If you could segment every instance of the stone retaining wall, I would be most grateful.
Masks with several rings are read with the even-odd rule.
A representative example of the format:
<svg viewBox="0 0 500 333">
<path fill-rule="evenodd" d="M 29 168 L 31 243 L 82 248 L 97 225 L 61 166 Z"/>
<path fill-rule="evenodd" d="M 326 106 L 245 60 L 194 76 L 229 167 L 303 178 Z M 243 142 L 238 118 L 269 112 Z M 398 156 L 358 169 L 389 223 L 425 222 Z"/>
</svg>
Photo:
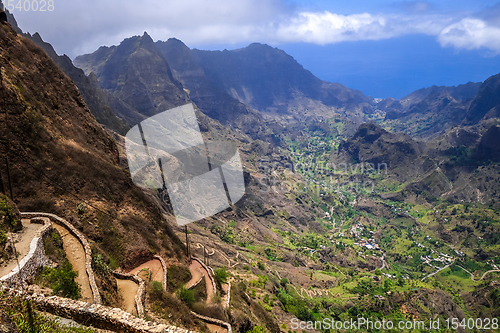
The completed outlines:
<svg viewBox="0 0 500 333">
<path fill-rule="evenodd" d="M 41 219 L 33 219 L 31 223 L 43 223 L 44 225 L 35 235 L 35 236 L 31 241 L 29 251 L 27 254 L 11 272 L 0 278 L 0 282 L 11 284 L 24 284 L 26 281 L 33 280 L 39 268 L 50 263 L 45 254 L 43 241 L 43 237 L 52 231 L 52 226 L 48 218 L 43 218 Z"/>
<path fill-rule="evenodd" d="M 135 298 L 135 303 L 137 314 L 141 319 L 144 315 L 144 304 L 146 297 L 146 291 L 145 282 L 141 278 L 136 275 L 128 273 L 122 273 L 117 271 L 113 271 L 113 274 L 116 278 L 124 280 L 131 280 L 138 284 L 138 289 Z"/>
<path fill-rule="evenodd" d="M 136 333 L 198 333 L 170 325 L 156 323 L 138 318 L 120 309 L 101 305 L 54 296 L 49 297 L 39 294 L 30 294 L 21 290 L 17 289 L 2 287 L 3 290 L 14 292 L 18 295 L 31 300 L 36 304 L 38 310 L 43 311 L 66 318 L 69 318 L 83 325 L 117 332 Z"/>
<path fill-rule="evenodd" d="M 232 329 L 230 324 L 226 322 L 213 318 L 200 315 L 192 311 L 191 312 L 192 314 L 198 318 L 203 320 L 206 322 L 217 325 L 223 327 L 227 329 L 228 333 L 232 333 Z M 217 291 L 215 282 L 214 277 L 213 278 L 214 273 L 211 267 L 207 267 L 203 262 L 203 261 L 195 257 L 190 257 L 194 260 L 198 261 L 207 272 L 214 291 L 216 294 L 216 290 Z M 227 304 L 229 304 L 229 295 L 228 298 Z"/>
<path fill-rule="evenodd" d="M 167 266 L 165 261 L 162 257 L 158 255 L 154 255 L 154 258 L 158 259 L 161 263 L 163 270 L 164 274 L 163 279 L 163 289 L 166 293 L 167 289 Z"/>
<path fill-rule="evenodd" d="M 206 322 L 217 325 L 223 327 L 224 327 L 227 329 L 228 333 L 232 333 L 232 329 L 230 324 L 226 322 L 213 318 L 200 315 L 192 311 L 190 312 L 196 317 Z"/>
<path fill-rule="evenodd" d="M 193 259 L 199 262 L 202 266 L 207 272 L 209 276 L 208 276 L 212 285 L 214 292 L 215 294 L 217 290 L 215 282 L 213 275 L 214 274 L 210 274 L 210 270 L 209 269 L 203 262 L 203 261 L 195 257 L 190 257 Z"/>
<path fill-rule="evenodd" d="M 229 308 L 230 299 L 231 285 L 231 284 L 228 280 L 228 285 L 227 296 L 226 294 L 227 300 L 225 306 L 225 308 Z"/>
<path fill-rule="evenodd" d="M 196 281 L 190 285 L 186 286 L 186 289 L 191 289 L 195 287 L 205 278 L 205 273 L 204 275 L 202 271 L 200 270 L 202 269 L 197 268 L 201 275 L 200 279 Z"/>
<path fill-rule="evenodd" d="M 86 270 L 88 277 L 91 290 L 92 290 L 94 303 L 96 304 L 100 304 L 102 303 L 100 295 L 95 281 L 95 277 L 92 268 L 92 263 L 91 248 L 85 236 L 70 223 L 64 219 L 56 215 L 48 213 L 34 212 L 22 212 L 21 215 L 28 217 L 40 217 L 38 216 L 46 217 L 68 229 L 68 231 L 78 239 L 84 248 L 85 252 L 86 260 Z"/>
<path fill-rule="evenodd" d="M 148 267 L 146 267 L 136 272 L 134 275 L 139 277 L 140 279 L 139 275 L 142 271 L 146 269 L 147 271 L 147 282 L 151 282 L 153 273 L 152 274 L 152 270 Z"/>
<path fill-rule="evenodd" d="M 71 319 L 78 323 L 88 326 L 89 324 L 96 328 L 129 333 L 198 333 L 173 326 L 146 321 L 117 308 L 113 308 L 101 305 L 101 298 L 96 285 L 92 265 L 91 248 L 83 234 L 67 221 L 53 214 L 44 213 L 22 212 L 21 216 L 30 217 L 34 221 L 43 221 L 45 225 L 31 241 L 29 252 L 12 272 L 0 278 L 0 282 L 7 282 L 22 283 L 34 277 L 38 269 L 49 262 L 45 255 L 43 244 L 43 236 L 52 231 L 51 220 L 67 228 L 71 234 L 78 238 L 84 248 L 86 256 L 86 269 L 94 299 L 94 304 L 55 296 L 48 296 L 34 294 L 30 295 L 23 291 L 4 287 L 2 289 L 13 290 L 18 294 L 34 301 L 38 309 L 52 314 Z M 123 279 L 129 279 L 139 284 L 138 292 L 135 297 L 137 313 L 141 318 L 144 314 L 144 304 L 146 296 L 146 290 L 144 281 L 136 275 L 113 271 L 114 276 Z M 218 319 L 207 317 L 191 312 L 194 316 L 206 322 L 227 328 L 228 333 L 232 333 L 231 325 Z M 193 257 L 193 259 L 198 261 L 207 272 L 215 292 L 216 290 L 215 281 L 209 269 L 200 259 Z M 161 262 L 164 272 L 163 287 L 166 291 L 167 277 L 167 265 L 161 256 L 155 256 Z M 204 273 L 202 277 L 195 285 L 203 279 Z"/>
</svg>

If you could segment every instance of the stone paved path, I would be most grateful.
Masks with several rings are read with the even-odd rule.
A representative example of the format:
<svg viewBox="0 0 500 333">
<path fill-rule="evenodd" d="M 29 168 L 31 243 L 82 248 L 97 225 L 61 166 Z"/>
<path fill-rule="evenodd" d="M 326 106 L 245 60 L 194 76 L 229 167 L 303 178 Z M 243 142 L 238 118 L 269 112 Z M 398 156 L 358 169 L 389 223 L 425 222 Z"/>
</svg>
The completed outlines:
<svg viewBox="0 0 500 333">
<path fill-rule="evenodd" d="M 28 254 L 31 241 L 35 236 L 38 230 L 40 230 L 43 226 L 43 224 L 31 223 L 29 219 L 22 219 L 23 230 L 18 233 L 18 242 L 14 244 L 18 255 L 18 260 L 20 261 Z M 6 275 L 12 271 L 17 265 L 17 260 L 14 259 L 5 264 L 0 267 L 0 277 Z"/>
<path fill-rule="evenodd" d="M 78 276 L 74 279 L 81 285 L 81 292 L 82 300 L 89 303 L 93 303 L 93 296 L 88 277 L 86 270 L 86 260 L 84 248 L 78 239 L 74 236 L 64 227 L 56 223 L 52 223 L 53 228 L 57 230 L 60 234 L 62 238 L 63 242 L 63 246 L 67 256 L 68 260 L 73 266 L 73 270 L 78 272 Z"/>
</svg>

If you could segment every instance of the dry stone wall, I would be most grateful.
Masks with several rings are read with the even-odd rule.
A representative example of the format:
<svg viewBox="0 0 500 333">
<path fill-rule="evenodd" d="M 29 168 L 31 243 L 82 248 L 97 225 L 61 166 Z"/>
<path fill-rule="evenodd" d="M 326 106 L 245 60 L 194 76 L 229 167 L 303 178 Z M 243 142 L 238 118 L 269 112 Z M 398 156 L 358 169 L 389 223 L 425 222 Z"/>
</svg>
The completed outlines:
<svg viewBox="0 0 500 333">
<path fill-rule="evenodd" d="M 209 271 L 209 267 L 206 266 L 203 262 L 203 261 L 195 257 L 190 257 L 194 260 L 198 261 L 207 272 L 208 273 L 208 277 L 215 293 L 217 290 L 215 282 L 213 275 L 213 274 L 210 273 L 211 269 Z M 207 282 L 208 284 L 208 281 Z"/>
<path fill-rule="evenodd" d="M 232 328 L 230 324 L 226 322 L 213 318 L 200 315 L 192 311 L 190 312 L 196 317 L 208 323 L 214 324 L 219 326 L 224 327 L 227 329 L 228 333 L 232 333 Z"/>
<path fill-rule="evenodd" d="M 166 293 L 167 289 L 167 265 L 165 261 L 162 257 L 158 255 L 154 255 L 154 258 L 158 259 L 161 263 L 163 270 L 164 274 L 163 279 L 163 289 Z"/>
<path fill-rule="evenodd" d="M 225 308 L 229 308 L 230 298 L 231 288 L 231 284 L 228 280 L 227 286 L 228 285 L 227 293 L 225 297 L 227 298 L 225 304 Z"/>
<path fill-rule="evenodd" d="M 43 242 L 43 237 L 47 234 L 52 231 L 52 226 L 48 218 L 44 219 L 32 219 L 32 223 L 43 223 L 44 225 L 35 235 L 35 237 L 31 240 L 30 245 L 29 252 L 10 273 L 0 278 L 0 282 L 8 284 L 23 284 L 34 278 L 39 268 L 50 263 L 45 254 Z"/>
<path fill-rule="evenodd" d="M 138 316 L 142 318 L 144 315 L 144 304 L 146 297 L 146 293 L 145 282 L 139 277 L 135 275 L 127 273 L 123 273 L 115 271 L 114 270 L 113 274 L 116 278 L 124 280 L 131 280 L 138 284 L 138 289 L 135 298 L 135 303 L 136 309 Z"/>
<path fill-rule="evenodd" d="M 74 321 L 83 325 L 117 332 L 136 333 L 198 333 L 170 325 L 156 323 L 138 318 L 120 309 L 101 305 L 54 296 L 49 297 L 39 294 L 29 294 L 21 290 L 17 289 L 2 287 L 3 290 L 13 292 L 20 296 L 30 299 L 36 304 L 38 310 L 43 311 L 74 320 Z"/>
<path fill-rule="evenodd" d="M 34 212 L 22 212 L 21 215 L 25 217 L 46 217 L 68 229 L 70 233 L 77 237 L 84 248 L 85 252 L 86 260 L 86 270 L 93 295 L 93 300 L 95 304 L 100 304 L 102 303 L 100 295 L 95 281 L 95 277 L 93 272 L 92 265 L 91 248 L 87 240 L 82 233 L 78 230 L 70 223 L 64 219 L 56 215 L 48 213 Z"/>
<path fill-rule="evenodd" d="M 232 333 L 232 329 L 230 324 L 226 322 L 217 319 L 204 316 L 203 316 L 191 311 L 191 313 L 200 319 L 204 320 L 206 322 L 214 324 L 219 326 L 224 327 L 227 329 L 228 333 Z M 207 267 L 203 262 L 203 261 L 195 257 L 190 257 L 194 260 L 198 261 L 207 272 L 208 273 L 208 277 L 213 288 L 214 292 L 216 292 L 216 284 L 213 275 L 215 274 L 214 273 L 211 267 Z M 228 290 L 228 294 L 227 307 L 229 304 L 229 296 L 230 290 L 229 288 Z M 198 281 L 195 285 L 199 283 Z M 230 288 L 230 284 L 229 287 Z"/>
<path fill-rule="evenodd" d="M 86 256 L 86 269 L 94 299 L 94 304 L 55 296 L 48 296 L 37 294 L 29 294 L 24 291 L 10 288 L 3 286 L 2 289 L 11 290 L 32 300 L 37 306 L 38 310 L 45 311 L 62 317 L 69 318 L 86 326 L 90 325 L 96 328 L 129 333 L 198 333 L 173 326 L 146 321 L 118 308 L 113 308 L 101 305 L 101 299 L 95 282 L 95 278 L 92 268 L 91 248 L 83 234 L 67 221 L 53 214 L 26 212 L 20 214 L 33 220 L 31 222 L 44 222 L 44 226 L 31 241 L 29 253 L 20 261 L 19 266 L 10 273 L 0 278 L 0 282 L 7 283 L 23 283 L 33 278 L 39 268 L 50 263 L 45 254 L 42 237 L 52 231 L 51 220 L 67 228 L 73 235 L 79 239 L 85 250 Z M 141 318 L 144 314 L 144 304 L 146 296 L 146 290 L 144 281 L 136 275 L 117 272 L 112 273 L 120 279 L 129 279 L 139 284 L 138 292 L 135 297 L 136 311 Z M 193 315 L 207 322 L 226 328 L 228 333 L 232 333 L 231 324 L 192 312 Z M 215 291 L 216 287 L 212 269 L 208 267 L 199 259 L 192 257 L 198 261 L 208 273 L 208 277 Z M 167 265 L 161 256 L 155 256 L 161 263 L 164 271 L 163 284 L 163 289 L 166 290 L 167 280 Z"/>
</svg>

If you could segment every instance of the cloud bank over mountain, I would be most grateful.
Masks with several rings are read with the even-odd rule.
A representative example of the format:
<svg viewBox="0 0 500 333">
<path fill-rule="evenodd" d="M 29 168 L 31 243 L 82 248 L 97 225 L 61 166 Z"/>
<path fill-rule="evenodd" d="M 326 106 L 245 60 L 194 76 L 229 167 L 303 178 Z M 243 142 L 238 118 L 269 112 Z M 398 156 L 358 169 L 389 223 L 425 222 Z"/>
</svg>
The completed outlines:
<svg viewBox="0 0 500 333">
<path fill-rule="evenodd" d="M 379 40 L 414 34 L 434 35 L 442 47 L 453 47 L 459 49 L 472 49 L 485 48 L 496 54 L 500 53 L 500 15 L 499 4 L 487 8 L 488 1 L 475 4 L 476 8 L 466 8 L 458 6 L 456 10 L 440 7 L 436 3 L 424 1 L 407 1 L 384 6 L 378 11 L 365 9 L 359 5 L 359 12 L 355 12 L 356 8 L 350 8 L 349 14 L 342 14 L 325 5 L 326 10 L 320 10 L 322 5 L 307 6 L 307 2 L 293 2 L 282 0 L 219 0 L 215 1 L 189 0 L 181 2 L 149 0 L 138 2 L 84 0 L 76 0 L 69 2 L 56 2 L 52 12 L 31 12 L 12 10 L 22 27 L 32 33 L 38 31 L 48 40 L 52 42 L 59 53 L 65 53 L 72 57 L 95 50 L 98 46 L 116 44 L 128 36 L 142 34 L 145 30 L 156 39 L 165 40 L 171 37 L 176 37 L 195 47 L 207 45 L 234 45 L 239 46 L 256 41 L 275 44 L 303 42 L 323 45 L 347 41 Z"/>
</svg>

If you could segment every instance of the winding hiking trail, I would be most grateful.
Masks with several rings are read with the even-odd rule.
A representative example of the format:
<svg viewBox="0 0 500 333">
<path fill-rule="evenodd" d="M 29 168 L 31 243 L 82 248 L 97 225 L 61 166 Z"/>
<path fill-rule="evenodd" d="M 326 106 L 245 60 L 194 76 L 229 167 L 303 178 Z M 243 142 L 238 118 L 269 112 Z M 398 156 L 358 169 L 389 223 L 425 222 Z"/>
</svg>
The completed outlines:
<svg viewBox="0 0 500 333">
<path fill-rule="evenodd" d="M 150 277 L 152 281 L 163 282 L 164 271 L 160 261 L 157 259 L 153 259 L 138 266 L 130 271 L 128 272 L 131 274 L 137 275 L 144 269 L 150 268 L 151 272 L 151 277 Z"/>
<path fill-rule="evenodd" d="M 192 276 L 191 280 L 186 283 L 186 288 L 188 289 L 199 282 L 203 278 L 205 278 L 206 284 L 207 299 L 207 303 L 212 303 L 215 293 L 207 271 L 197 260 L 192 260 L 192 261 L 189 267 Z"/>
<path fill-rule="evenodd" d="M 121 309 L 133 315 L 137 316 L 137 312 L 135 302 L 135 297 L 139 288 L 138 284 L 131 280 L 121 279 L 116 278 L 119 296 L 122 298 L 120 306 Z"/>
<path fill-rule="evenodd" d="M 100 305 L 101 300 L 98 293 L 94 295 L 92 290 L 96 288 L 91 269 L 86 264 L 90 259 L 90 248 L 85 236 L 80 234 L 72 225 L 63 225 L 69 223 L 55 215 L 47 213 L 21 213 L 25 215 L 35 215 L 34 217 L 22 219 L 23 229 L 12 237 L 19 261 L 24 260 L 30 251 L 34 239 L 39 239 L 39 232 L 50 223 L 53 229 L 60 234 L 66 256 L 78 275 L 75 280 L 81 287 L 81 301 L 91 304 L 95 303 Z M 143 315 L 143 310 L 144 284 L 143 279 L 161 282 L 165 291 L 166 285 L 166 270 L 168 266 L 161 256 L 153 256 L 156 257 L 136 267 L 128 273 L 114 272 L 121 301 L 120 309 L 134 316 Z M 213 273 L 212 269 L 194 258 L 189 267 L 192 277 L 187 285 L 192 287 L 196 285 L 204 278 L 206 282 L 207 304 L 213 304 L 215 293 L 215 284 L 209 270 Z M 207 326 L 212 333 L 228 333 L 232 332 L 230 324 L 216 319 L 202 316 L 191 311 L 193 315 L 206 322 Z M 7 275 L 18 265 L 18 260 L 11 260 L 0 267 L 0 277 Z M 222 286 L 224 291 L 228 294 L 225 303 L 229 304 L 230 283 Z M 61 224 L 52 220 L 61 221 Z M 212 256 L 216 250 L 212 250 Z"/>
<path fill-rule="evenodd" d="M 213 301 L 215 293 L 214 286 L 212 283 L 212 280 L 206 268 L 197 260 L 192 259 L 189 268 L 192 277 L 185 285 L 187 289 L 189 289 L 195 286 L 204 278 L 206 287 L 207 298 L 206 303 L 210 305 Z M 211 333 L 226 333 L 231 332 L 231 326 L 225 322 L 228 328 L 216 324 L 211 322 L 205 322 L 207 327 Z M 229 286 L 225 285 L 227 286 L 226 292 L 229 292 Z M 229 299 L 223 302 L 225 303 L 229 303 Z M 197 316 L 200 316 L 192 311 L 191 312 Z M 206 317 L 204 318 L 211 319 Z"/>
<path fill-rule="evenodd" d="M 30 219 L 22 219 L 23 229 L 17 235 L 18 242 L 14 244 L 18 257 L 19 261 L 23 258 L 28 254 L 30 248 L 30 244 L 32 240 L 35 236 L 38 231 L 43 227 L 44 224 L 32 223 Z M 11 272 L 17 265 L 18 261 L 13 259 L 0 267 L 0 277 L 5 275 Z"/>
<path fill-rule="evenodd" d="M 118 293 L 122 300 L 120 306 L 121 309 L 133 315 L 137 315 L 137 311 L 136 307 L 135 298 L 139 288 L 138 284 L 134 281 L 126 279 L 120 279 L 115 277 L 117 284 L 118 289 Z M 163 283 L 164 270 L 159 259 L 153 259 L 144 263 L 129 271 L 128 273 L 138 276 L 143 270 L 151 271 L 151 280 Z"/>
<path fill-rule="evenodd" d="M 206 255 L 208 256 L 212 256 L 214 255 L 216 251 L 228 262 L 228 268 L 233 268 L 237 265 L 241 263 L 240 262 L 236 262 L 233 264 L 231 264 L 231 261 L 225 253 L 218 249 L 210 248 L 198 242 L 193 244 L 193 247 L 197 249 L 201 249 L 200 248 L 204 250 Z M 237 259 L 240 255 L 240 254 L 237 250 L 235 258 Z"/>
<path fill-rule="evenodd" d="M 193 244 L 194 248 L 198 249 L 203 248 L 205 251 L 206 249 L 206 255 L 211 256 L 215 254 L 215 249 L 211 248 L 212 252 L 210 254 L 208 246 L 204 246 L 204 245 L 198 242 Z"/>
<path fill-rule="evenodd" d="M 333 296 L 335 296 L 332 292 L 325 288 L 321 289 L 319 288 L 311 289 L 313 290 L 306 289 L 302 287 L 300 289 L 300 294 L 298 291 L 296 287 L 294 286 L 295 291 L 303 297 L 304 297 L 304 292 L 309 298 L 313 298 L 316 296 L 329 296 L 330 294 Z"/>
<path fill-rule="evenodd" d="M 63 243 L 63 247 L 66 253 L 68 261 L 72 264 L 73 268 L 79 275 L 74 279 L 81 287 L 81 292 L 82 300 L 88 303 L 93 303 L 93 296 L 89 280 L 86 269 L 86 257 L 84 248 L 78 238 L 73 235 L 64 227 L 56 223 L 52 223 L 53 228 L 57 230 L 61 236 Z"/>
</svg>

